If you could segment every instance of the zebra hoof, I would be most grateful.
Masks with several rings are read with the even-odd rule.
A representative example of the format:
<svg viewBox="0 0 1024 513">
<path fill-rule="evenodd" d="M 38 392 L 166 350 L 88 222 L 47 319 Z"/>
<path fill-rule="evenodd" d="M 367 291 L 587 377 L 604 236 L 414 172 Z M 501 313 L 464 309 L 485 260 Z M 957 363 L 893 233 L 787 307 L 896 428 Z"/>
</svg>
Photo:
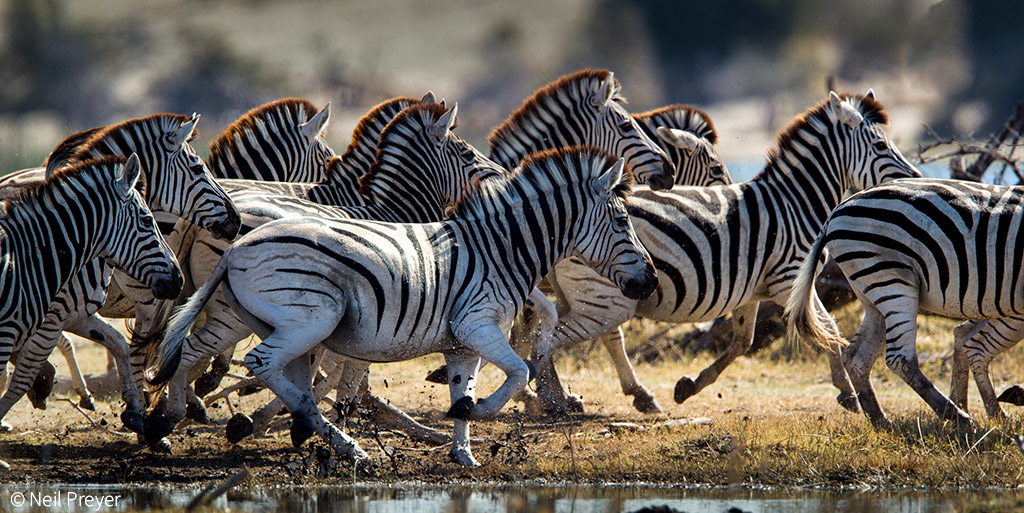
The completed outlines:
<svg viewBox="0 0 1024 513">
<path fill-rule="evenodd" d="M 44 361 L 43 364 L 26 394 L 32 403 L 34 408 L 42 410 L 46 410 L 46 400 L 52 391 L 54 382 L 55 372 L 55 368 L 48 361 Z"/>
<path fill-rule="evenodd" d="M 528 370 L 528 383 L 533 381 L 537 375 L 537 371 L 535 365 L 531 361 L 527 360 L 525 362 L 527 366 Z"/>
<path fill-rule="evenodd" d="M 223 375 L 211 371 L 207 371 L 202 374 L 200 378 L 195 381 L 194 386 L 194 391 L 198 397 L 204 397 L 217 389 L 220 385 Z"/>
<path fill-rule="evenodd" d="M 231 417 L 226 426 L 225 433 L 227 439 L 229 443 L 236 444 L 247 437 L 253 434 L 254 430 L 254 424 L 250 417 L 244 414 L 238 413 Z"/>
<path fill-rule="evenodd" d="M 186 404 L 186 417 L 200 424 L 206 425 L 211 423 L 206 410 L 202 404 L 190 402 Z"/>
<path fill-rule="evenodd" d="M 160 443 L 160 440 L 164 438 L 172 432 L 177 423 L 169 420 L 162 412 L 154 412 L 145 416 L 143 420 L 144 433 L 147 444 L 151 446 Z"/>
<path fill-rule="evenodd" d="M 172 446 L 167 438 L 161 438 L 154 443 L 149 443 L 148 446 L 151 451 L 155 453 L 166 454 L 172 454 Z"/>
<path fill-rule="evenodd" d="M 250 395 L 258 393 L 265 389 L 263 385 L 259 383 L 254 383 L 244 387 L 237 392 L 238 396 L 241 397 Z"/>
<path fill-rule="evenodd" d="M 140 434 L 146 433 L 145 432 L 143 417 L 139 412 L 131 411 L 124 411 L 120 417 L 123 425 L 131 431 Z"/>
<path fill-rule="evenodd" d="M 92 411 L 96 411 L 96 407 L 92 395 L 86 396 L 80 399 L 79 404 L 80 407 L 86 410 Z M 140 416 L 140 427 L 141 425 L 141 414 Z"/>
<path fill-rule="evenodd" d="M 575 394 L 568 394 L 566 398 L 566 407 L 568 412 L 573 413 L 584 413 L 585 410 L 582 396 Z"/>
<path fill-rule="evenodd" d="M 312 426 L 305 417 L 297 417 L 293 416 L 290 431 L 290 435 L 292 443 L 295 448 L 301 448 L 304 443 L 314 434 L 314 430 Z"/>
<path fill-rule="evenodd" d="M 649 392 L 644 394 L 636 394 L 633 401 L 633 405 L 639 412 L 647 414 L 662 412 L 662 408 L 655 398 Z"/>
<path fill-rule="evenodd" d="M 447 366 L 443 364 L 442 366 L 434 370 L 427 375 L 425 379 L 426 381 L 439 384 L 446 384 L 448 379 Z"/>
<path fill-rule="evenodd" d="M 1019 385 L 1013 385 L 1000 394 L 997 401 L 1012 404 L 1018 406 L 1024 406 L 1024 389 Z"/>
<path fill-rule="evenodd" d="M 680 404 L 684 402 L 689 398 L 696 394 L 697 390 L 695 382 L 690 378 L 684 376 L 677 381 L 674 390 L 674 399 L 677 404 Z"/>
<path fill-rule="evenodd" d="M 0 421 L 0 432 L 10 432 L 14 429 L 12 425 L 5 421 L 1 420 Z"/>
<path fill-rule="evenodd" d="M 851 412 L 856 413 L 860 413 L 860 409 L 858 400 L 856 395 L 852 394 L 840 393 L 836 399 L 839 404 L 845 409 Z"/>
<path fill-rule="evenodd" d="M 446 414 L 447 419 L 448 418 L 463 420 L 469 420 L 469 417 L 474 405 L 473 399 L 468 396 L 464 396 L 453 404 Z"/>
</svg>

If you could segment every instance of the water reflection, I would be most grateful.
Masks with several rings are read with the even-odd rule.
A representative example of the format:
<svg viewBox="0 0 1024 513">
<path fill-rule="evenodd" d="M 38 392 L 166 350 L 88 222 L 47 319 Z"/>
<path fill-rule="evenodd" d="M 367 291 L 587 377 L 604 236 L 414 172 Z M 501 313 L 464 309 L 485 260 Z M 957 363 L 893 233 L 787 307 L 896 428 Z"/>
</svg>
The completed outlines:
<svg viewBox="0 0 1024 513">
<path fill-rule="evenodd" d="M 825 511 L 843 513 L 952 513 L 975 501 L 1002 499 L 1008 501 L 1024 498 L 1022 491 L 950 492 L 922 491 L 785 491 L 737 490 L 620 486 L 547 487 L 529 486 L 463 486 L 435 487 L 419 484 L 373 485 L 305 488 L 299 487 L 252 487 L 233 490 L 213 503 L 213 508 L 247 512 L 352 513 L 609 513 L 649 511 L 668 511 L 724 513 L 815 513 Z M 0 512 L 68 511 L 73 512 L 126 512 L 182 508 L 199 492 L 199 488 L 150 486 L 57 486 L 8 484 L 0 486 Z"/>
</svg>

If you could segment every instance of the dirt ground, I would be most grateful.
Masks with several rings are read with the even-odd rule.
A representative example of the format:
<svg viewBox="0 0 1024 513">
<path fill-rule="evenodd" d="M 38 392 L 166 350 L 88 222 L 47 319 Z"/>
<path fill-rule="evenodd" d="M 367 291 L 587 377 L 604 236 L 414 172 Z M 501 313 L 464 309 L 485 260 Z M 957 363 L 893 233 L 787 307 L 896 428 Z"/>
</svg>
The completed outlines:
<svg viewBox="0 0 1024 513">
<path fill-rule="evenodd" d="M 11 466 L 3 472 L 3 481 L 56 481 L 70 483 L 193 483 L 225 478 L 247 466 L 256 484 L 306 484 L 418 480 L 428 482 L 635 482 L 733 484 L 789 486 L 988 486 L 1015 487 L 1024 482 L 1024 457 L 1010 438 L 1021 431 L 1020 413 L 1010 409 L 1011 420 L 1000 424 L 987 422 L 972 384 L 972 413 L 979 422 L 973 433 L 960 433 L 939 421 L 911 389 L 878 363 L 874 379 L 880 402 L 894 418 L 893 429 L 876 432 L 863 416 L 847 412 L 836 404 L 824 357 L 800 355 L 810 351 L 778 340 L 775 347 L 738 360 L 710 387 L 680 406 L 671 399 L 674 382 L 684 374 L 692 377 L 713 360 L 710 355 L 670 354 L 655 364 L 637 364 L 638 375 L 664 408 L 661 414 L 639 414 L 621 391 L 603 347 L 584 345 L 559 364 L 571 391 L 582 394 L 587 412 L 560 419 L 529 417 L 511 403 L 496 419 L 472 424 L 473 453 L 483 466 L 468 470 L 448 461 L 446 448 L 413 441 L 400 432 L 362 417 L 349 420 L 347 430 L 371 456 L 374 465 L 356 471 L 349 463 L 333 461 L 325 445 L 314 437 L 301 449 L 291 448 L 286 416 L 266 435 L 231 444 L 225 440 L 224 425 L 232 414 L 224 400 L 209 407 L 213 425 L 183 424 L 169 438 L 174 453 L 159 454 L 139 445 L 120 423 L 121 401 L 104 399 L 86 419 L 66 396 L 52 396 L 45 411 L 33 410 L 27 400 L 17 404 L 5 420 L 16 428 L 0 436 L 0 457 Z M 436 355 L 415 361 L 371 367 L 371 389 L 430 427 L 449 433 L 452 424 L 443 417 L 449 405 L 447 387 L 424 381 L 423 377 L 443 361 Z M 923 368 L 942 390 L 948 390 L 949 368 L 948 339 L 953 321 L 925 318 L 920 346 Z M 1019 358 L 1014 355 L 992 365 L 997 389 L 1016 381 Z M 97 346 L 81 344 L 80 355 L 87 373 L 103 373 L 106 359 Z M 269 391 L 243 397 L 231 396 L 231 408 L 249 413 L 271 397 Z M 488 394 L 501 383 L 501 372 L 491 366 L 483 368 L 479 395 Z M 852 332 L 860 316 L 853 310 L 840 326 Z M 631 345 L 639 344 L 645 335 L 631 331 Z M 58 376 L 64 375 L 65 364 L 57 357 Z M 243 374 L 245 369 L 234 366 L 231 373 Z"/>
</svg>

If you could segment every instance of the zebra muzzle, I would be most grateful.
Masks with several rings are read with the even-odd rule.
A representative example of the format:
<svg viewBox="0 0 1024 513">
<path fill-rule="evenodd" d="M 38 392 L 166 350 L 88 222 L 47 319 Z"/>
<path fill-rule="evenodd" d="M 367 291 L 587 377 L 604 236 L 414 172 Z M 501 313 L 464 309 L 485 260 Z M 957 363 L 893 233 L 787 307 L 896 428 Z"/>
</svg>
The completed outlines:
<svg viewBox="0 0 1024 513">
<path fill-rule="evenodd" d="M 184 281 L 180 270 L 176 268 L 172 268 L 167 274 L 154 279 L 149 288 L 156 299 L 176 299 L 183 289 Z"/>
<path fill-rule="evenodd" d="M 644 277 L 639 278 L 633 277 L 622 283 L 621 290 L 623 295 L 630 299 L 643 299 L 649 296 L 656 290 L 658 283 L 657 275 L 653 266 L 649 265 L 645 267 Z"/>
</svg>

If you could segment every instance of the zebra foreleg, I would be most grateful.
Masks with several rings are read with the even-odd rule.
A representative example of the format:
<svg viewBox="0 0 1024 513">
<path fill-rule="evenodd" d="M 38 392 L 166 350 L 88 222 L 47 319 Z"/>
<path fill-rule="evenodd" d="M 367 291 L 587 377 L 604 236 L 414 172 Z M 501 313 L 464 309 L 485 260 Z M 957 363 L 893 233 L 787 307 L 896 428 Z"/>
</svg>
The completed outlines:
<svg viewBox="0 0 1024 513">
<path fill-rule="evenodd" d="M 7 388 L 0 401 L 0 420 L 4 417 L 9 411 L 25 394 L 32 385 L 37 375 L 56 345 L 58 339 L 62 336 L 63 320 L 57 312 L 50 310 L 45 316 L 42 324 L 23 344 L 14 355 L 14 371 Z"/>
<path fill-rule="evenodd" d="M 121 383 L 122 398 L 126 406 L 121 418 L 126 427 L 137 433 L 143 433 L 142 409 L 137 386 L 132 371 L 128 344 L 123 335 L 99 315 L 93 314 L 67 329 L 73 333 L 93 340 L 107 349 L 114 358 Z"/>
<path fill-rule="evenodd" d="M 95 403 L 86 383 L 77 360 L 77 356 L 73 345 L 69 339 L 62 334 L 57 341 L 57 348 L 61 353 L 69 367 L 69 371 L 71 375 L 73 390 L 80 396 L 79 406 L 90 411 L 95 411 Z"/>
<path fill-rule="evenodd" d="M 988 320 L 976 333 L 974 333 L 964 347 L 965 353 L 985 407 L 987 415 L 993 418 L 1005 418 L 1005 413 L 1000 406 L 989 376 L 989 364 L 996 356 L 1017 344 L 1024 336 L 1024 317 L 1014 316 Z"/>
<path fill-rule="evenodd" d="M 954 330 L 954 342 L 950 392 L 949 399 L 966 412 L 968 408 L 968 389 L 970 370 L 969 351 L 967 347 L 972 339 L 982 327 L 988 324 L 989 320 L 982 320 L 978 321 L 967 321 L 957 326 Z"/>
<path fill-rule="evenodd" d="M 457 339 L 467 348 L 503 371 L 507 375 L 504 383 L 489 396 L 478 400 L 465 415 L 453 417 L 467 420 L 477 420 L 492 417 L 519 391 L 526 386 L 530 374 L 528 365 L 514 352 L 508 342 L 502 329 L 496 324 L 479 319 L 465 319 L 453 330 Z M 449 384 L 460 376 L 453 374 L 453 369 L 449 366 Z M 455 410 L 458 404 L 466 402 L 464 397 L 451 407 Z M 477 368 L 473 368 L 474 379 Z M 462 379 L 469 379 L 463 375 Z"/>
<path fill-rule="evenodd" d="M 674 399 L 676 403 L 682 403 L 714 382 L 724 369 L 738 357 L 746 353 L 752 344 L 758 305 L 756 300 L 738 307 L 732 312 L 734 333 L 732 344 L 710 365 L 700 373 L 695 381 L 688 377 L 684 376 L 677 381 L 674 391 Z"/>
<path fill-rule="evenodd" d="M 457 351 L 444 354 L 448 371 L 448 378 L 451 401 L 452 405 L 446 416 L 454 419 L 452 446 L 449 456 L 451 460 L 467 467 L 476 467 L 481 466 L 472 455 L 469 433 L 469 423 L 468 419 L 473 409 L 473 399 L 475 395 L 476 378 L 480 363 L 480 356 L 470 351 Z"/>
<path fill-rule="evenodd" d="M 622 390 L 625 395 L 634 396 L 633 406 L 642 413 L 659 413 L 663 410 L 660 405 L 649 390 L 640 383 L 633 367 L 626 352 L 624 337 L 621 326 L 611 333 L 601 336 L 600 340 L 608 351 L 615 366 Z"/>
</svg>

